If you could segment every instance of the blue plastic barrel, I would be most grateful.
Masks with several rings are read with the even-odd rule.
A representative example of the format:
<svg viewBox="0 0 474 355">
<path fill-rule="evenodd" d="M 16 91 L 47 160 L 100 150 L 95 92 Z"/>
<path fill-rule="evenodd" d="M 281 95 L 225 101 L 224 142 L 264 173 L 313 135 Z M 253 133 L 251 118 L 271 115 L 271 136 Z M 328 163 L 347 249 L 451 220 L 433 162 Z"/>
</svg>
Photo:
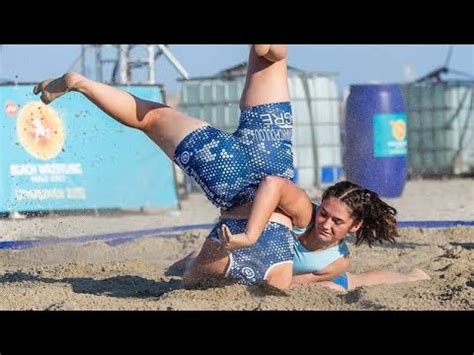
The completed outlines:
<svg viewBox="0 0 474 355">
<path fill-rule="evenodd" d="M 401 197 L 406 182 L 407 172 L 407 119 L 406 110 L 400 86 L 395 84 L 369 84 L 367 85 L 351 85 L 346 107 L 346 120 L 345 124 L 346 134 L 344 162 L 347 179 L 376 192 L 381 196 L 388 197 Z"/>
</svg>

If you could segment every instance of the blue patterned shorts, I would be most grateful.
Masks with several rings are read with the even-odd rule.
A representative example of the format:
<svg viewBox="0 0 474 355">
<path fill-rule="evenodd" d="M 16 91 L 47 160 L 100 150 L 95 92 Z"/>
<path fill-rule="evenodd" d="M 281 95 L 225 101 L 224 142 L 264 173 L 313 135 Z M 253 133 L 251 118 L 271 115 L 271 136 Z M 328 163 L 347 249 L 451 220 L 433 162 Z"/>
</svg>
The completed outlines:
<svg viewBox="0 0 474 355">
<path fill-rule="evenodd" d="M 256 243 L 252 246 L 228 251 L 230 260 L 230 264 L 225 276 L 240 284 L 251 285 L 265 280 L 272 267 L 284 263 L 293 263 L 293 238 L 289 228 L 276 222 L 269 222 Z M 247 224 L 247 220 L 241 219 L 221 219 L 216 225 L 207 237 L 220 243 L 218 236 L 218 230 L 222 224 L 226 224 L 233 234 L 244 232 Z"/>
<path fill-rule="evenodd" d="M 241 112 L 239 128 L 233 133 L 227 133 L 210 126 L 204 126 L 190 133 L 177 146 L 174 157 L 175 163 L 187 174 L 193 177 L 202 189 L 210 201 L 218 207 L 228 209 L 252 201 L 254 197 L 259 184 L 263 178 L 270 175 L 283 177 L 290 180 L 294 179 L 294 170 L 292 148 L 292 126 L 293 120 L 290 102 L 283 102 L 256 106 Z"/>
</svg>

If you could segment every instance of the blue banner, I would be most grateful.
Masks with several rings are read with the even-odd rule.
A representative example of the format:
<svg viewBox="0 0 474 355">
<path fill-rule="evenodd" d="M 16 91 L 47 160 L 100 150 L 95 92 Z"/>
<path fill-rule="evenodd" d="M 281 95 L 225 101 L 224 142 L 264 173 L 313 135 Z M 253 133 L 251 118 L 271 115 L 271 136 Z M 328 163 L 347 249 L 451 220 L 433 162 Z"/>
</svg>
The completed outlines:
<svg viewBox="0 0 474 355">
<path fill-rule="evenodd" d="M 152 141 L 141 132 L 124 126 L 113 120 L 80 94 L 72 92 L 45 106 L 32 92 L 33 85 L 0 85 L 0 98 L 4 108 L 0 113 L 0 212 L 114 208 L 166 207 L 176 207 L 178 203 L 172 163 Z M 155 86 L 128 86 L 123 88 L 134 95 L 147 100 L 162 102 L 161 89 Z"/>
</svg>

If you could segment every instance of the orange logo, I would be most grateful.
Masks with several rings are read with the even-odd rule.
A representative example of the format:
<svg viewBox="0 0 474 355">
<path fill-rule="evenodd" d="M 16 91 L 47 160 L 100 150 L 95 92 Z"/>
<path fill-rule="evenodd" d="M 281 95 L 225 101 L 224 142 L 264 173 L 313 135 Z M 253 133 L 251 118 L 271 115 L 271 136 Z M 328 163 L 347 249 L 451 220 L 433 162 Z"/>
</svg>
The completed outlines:
<svg viewBox="0 0 474 355">
<path fill-rule="evenodd" d="M 13 117 L 17 114 L 18 110 L 18 105 L 13 101 L 10 100 L 5 103 L 5 111 L 8 116 Z"/>
<path fill-rule="evenodd" d="M 60 153 L 64 145 L 65 139 L 65 135 L 62 121 L 57 112 L 52 107 L 44 105 L 41 101 L 31 102 L 24 106 L 18 114 L 16 128 L 19 141 L 23 148 L 31 155 L 38 159 L 47 160 L 52 159 Z"/>
<path fill-rule="evenodd" d="M 406 124 L 404 120 L 394 120 L 396 121 L 391 121 L 391 123 L 392 133 L 396 140 L 401 141 L 405 139 L 406 135 Z"/>
</svg>

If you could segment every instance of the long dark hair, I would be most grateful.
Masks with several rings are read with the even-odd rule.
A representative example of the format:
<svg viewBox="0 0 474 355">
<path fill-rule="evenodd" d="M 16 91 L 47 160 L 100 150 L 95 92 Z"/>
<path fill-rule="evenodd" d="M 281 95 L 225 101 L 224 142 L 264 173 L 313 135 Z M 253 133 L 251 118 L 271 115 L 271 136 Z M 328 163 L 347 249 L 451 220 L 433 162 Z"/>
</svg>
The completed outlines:
<svg viewBox="0 0 474 355">
<path fill-rule="evenodd" d="M 400 237 L 396 227 L 397 222 L 395 217 L 397 213 L 397 210 L 380 199 L 378 194 L 349 181 L 343 181 L 335 184 L 328 188 L 323 194 L 322 199 L 324 200 L 331 197 L 335 197 L 346 204 L 352 212 L 352 216 L 355 221 L 362 221 L 362 226 L 356 233 L 356 246 L 365 241 L 371 246 L 378 240 L 381 244 L 384 240 L 395 244 L 395 237 Z"/>
</svg>

